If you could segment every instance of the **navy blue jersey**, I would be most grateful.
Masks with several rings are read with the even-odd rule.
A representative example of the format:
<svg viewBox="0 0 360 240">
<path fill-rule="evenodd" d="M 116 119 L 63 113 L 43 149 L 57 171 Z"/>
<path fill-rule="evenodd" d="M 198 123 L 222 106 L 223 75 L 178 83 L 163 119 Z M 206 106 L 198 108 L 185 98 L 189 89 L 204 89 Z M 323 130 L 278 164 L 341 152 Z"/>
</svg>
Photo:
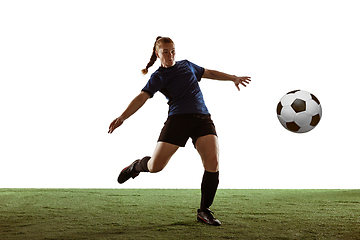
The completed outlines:
<svg viewBox="0 0 360 240">
<path fill-rule="evenodd" d="M 198 83 L 204 73 L 204 68 L 201 67 L 187 60 L 177 61 L 175 65 L 169 68 L 159 67 L 151 76 L 148 82 L 142 91 L 146 92 L 152 97 L 158 91 L 164 94 L 168 100 L 169 110 L 169 115 L 193 113 L 200 114 L 210 114 L 206 106 Z"/>
</svg>

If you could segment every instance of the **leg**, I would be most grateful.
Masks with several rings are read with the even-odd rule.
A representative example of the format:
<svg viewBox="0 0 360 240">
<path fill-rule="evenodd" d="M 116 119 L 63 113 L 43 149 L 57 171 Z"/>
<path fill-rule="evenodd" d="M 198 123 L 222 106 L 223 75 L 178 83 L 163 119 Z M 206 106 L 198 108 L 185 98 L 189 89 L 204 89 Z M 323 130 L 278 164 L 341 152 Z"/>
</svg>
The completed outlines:
<svg viewBox="0 0 360 240">
<path fill-rule="evenodd" d="M 164 142 L 159 141 L 157 144 L 154 152 L 153 155 L 147 164 L 148 168 L 151 173 L 155 173 L 161 171 L 167 164 L 172 156 L 177 150 L 179 146 Z"/>
<path fill-rule="evenodd" d="M 196 147 L 202 159 L 205 170 L 202 181 L 201 188 L 201 200 L 200 211 L 204 211 L 209 208 L 212 204 L 216 193 L 219 181 L 219 165 L 218 160 L 219 156 L 218 143 L 217 137 L 214 135 L 207 135 L 197 139 L 196 143 Z"/>
<path fill-rule="evenodd" d="M 216 135 L 207 135 L 197 139 L 195 145 L 202 159 L 205 170 L 201 186 L 201 201 L 200 208 L 198 211 L 198 220 L 206 223 L 212 225 L 218 226 L 221 224 L 220 221 L 213 217 L 209 208 L 212 204 L 216 193 L 219 181 L 219 153 L 218 140 Z"/>
<path fill-rule="evenodd" d="M 171 157 L 176 151 L 179 147 L 179 146 L 171 144 L 164 142 L 158 142 L 156 148 L 152 157 L 145 157 L 140 160 L 136 160 L 131 164 L 127 167 L 122 170 L 118 178 L 118 182 L 121 184 L 125 182 L 130 178 L 134 178 L 138 176 L 140 172 L 150 172 L 155 173 L 161 171 L 167 164 Z"/>
</svg>

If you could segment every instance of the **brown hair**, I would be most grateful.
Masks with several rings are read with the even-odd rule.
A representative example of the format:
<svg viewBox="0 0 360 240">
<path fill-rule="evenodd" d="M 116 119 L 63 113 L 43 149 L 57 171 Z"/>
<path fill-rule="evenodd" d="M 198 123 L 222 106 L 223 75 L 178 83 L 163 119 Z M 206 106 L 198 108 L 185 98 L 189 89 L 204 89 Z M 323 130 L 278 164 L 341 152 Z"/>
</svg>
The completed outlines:
<svg viewBox="0 0 360 240">
<path fill-rule="evenodd" d="M 161 44 L 170 43 L 174 43 L 170 38 L 166 37 L 157 36 L 153 49 L 153 51 L 149 62 L 146 67 L 147 68 L 142 69 L 142 72 L 144 75 L 148 73 L 148 69 L 156 62 L 157 58 L 155 51 L 157 51 L 160 47 Z"/>
</svg>

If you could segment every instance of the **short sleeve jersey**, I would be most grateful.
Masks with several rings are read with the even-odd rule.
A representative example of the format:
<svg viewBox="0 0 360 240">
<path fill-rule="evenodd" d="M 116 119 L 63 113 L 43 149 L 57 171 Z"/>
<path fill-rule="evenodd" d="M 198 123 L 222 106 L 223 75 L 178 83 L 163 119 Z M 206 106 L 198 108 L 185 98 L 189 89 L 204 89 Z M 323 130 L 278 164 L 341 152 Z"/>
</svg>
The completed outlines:
<svg viewBox="0 0 360 240">
<path fill-rule="evenodd" d="M 199 114 L 210 114 L 206 106 L 198 83 L 204 73 L 204 68 L 201 67 L 187 60 L 177 61 L 175 65 L 169 68 L 159 67 L 151 76 L 145 87 L 141 90 L 147 93 L 152 97 L 159 90 L 168 99 L 169 111 L 169 115 L 194 113 Z"/>
</svg>

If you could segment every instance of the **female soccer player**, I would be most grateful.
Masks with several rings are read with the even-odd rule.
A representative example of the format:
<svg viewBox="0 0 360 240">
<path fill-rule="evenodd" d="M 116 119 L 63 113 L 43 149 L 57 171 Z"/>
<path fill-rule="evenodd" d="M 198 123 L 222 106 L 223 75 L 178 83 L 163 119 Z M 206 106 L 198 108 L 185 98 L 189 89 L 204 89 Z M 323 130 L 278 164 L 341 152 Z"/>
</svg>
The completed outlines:
<svg viewBox="0 0 360 240">
<path fill-rule="evenodd" d="M 230 81 L 232 81 L 240 92 L 239 83 L 245 87 L 251 81 L 250 77 L 239 77 L 213 70 L 204 69 L 186 60 L 179 61 L 175 61 L 175 44 L 170 38 L 164 37 L 157 37 L 151 58 L 145 69 L 142 70 L 143 74 L 147 74 L 148 70 L 155 62 L 159 58 L 161 62 L 161 66 L 152 74 L 148 82 L 139 95 L 134 98 L 124 112 L 110 124 L 108 133 L 111 133 L 140 108 L 144 105 L 144 103 L 158 91 L 165 95 L 168 100 L 169 109 L 168 118 L 161 132 L 154 152 L 151 157 L 147 156 L 140 160 L 136 160 L 127 167 L 122 170 L 118 178 L 118 182 L 122 184 L 130 178 L 134 178 L 138 176 L 140 172 L 148 172 L 155 173 L 162 170 L 179 147 L 184 147 L 188 139 L 191 138 L 194 146 L 197 150 L 202 160 L 205 171 L 203 177 L 201 187 L 201 196 L 200 209 L 197 210 L 197 220 L 211 225 L 218 226 L 222 223 L 215 218 L 209 208 L 212 204 L 216 193 L 219 181 L 219 151 L 217 135 L 214 125 L 209 112 L 204 102 L 203 96 L 198 84 L 202 78 Z"/>
</svg>

